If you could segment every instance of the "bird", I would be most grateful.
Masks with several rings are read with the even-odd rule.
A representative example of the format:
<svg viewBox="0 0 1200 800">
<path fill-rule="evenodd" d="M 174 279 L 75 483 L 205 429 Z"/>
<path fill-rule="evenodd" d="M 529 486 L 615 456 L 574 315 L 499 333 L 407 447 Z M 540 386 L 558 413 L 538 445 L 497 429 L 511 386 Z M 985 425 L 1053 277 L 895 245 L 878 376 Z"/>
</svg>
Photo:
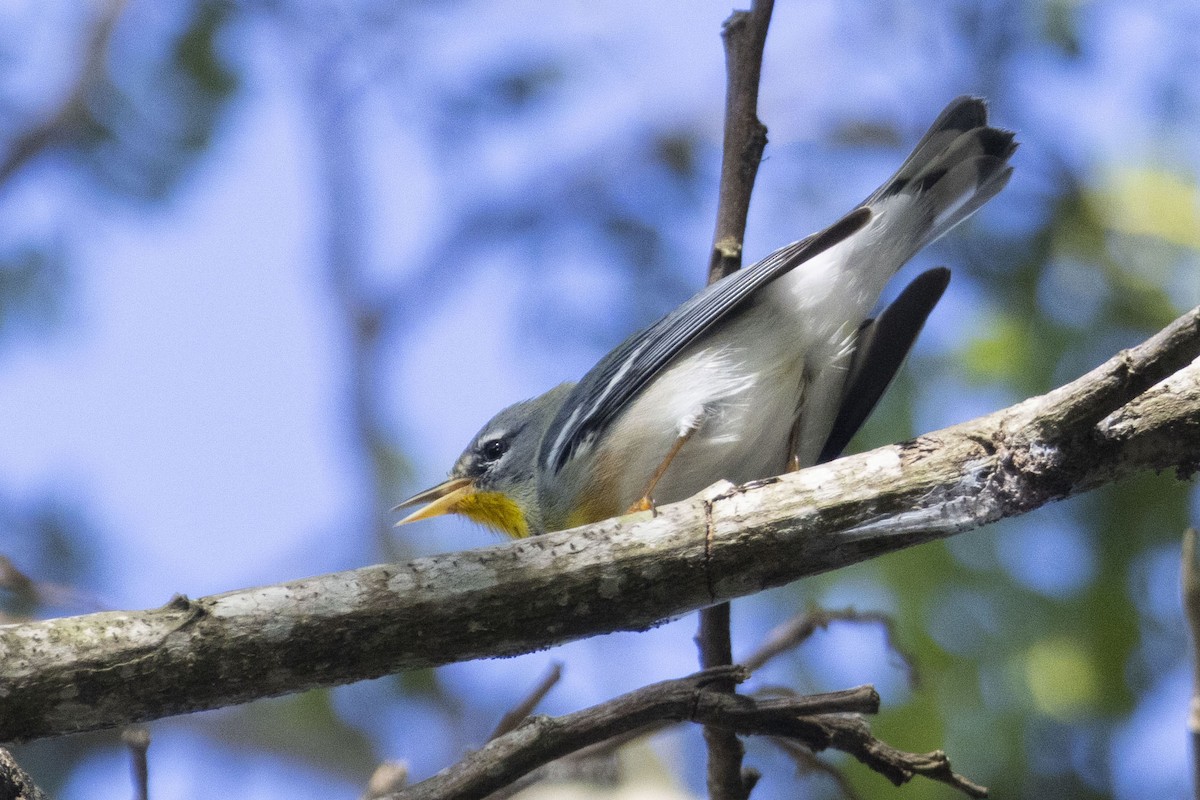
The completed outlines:
<svg viewBox="0 0 1200 800">
<path fill-rule="evenodd" d="M 891 277 L 921 249 L 967 218 L 1003 189 L 1012 174 L 1010 158 L 1018 146 L 1013 132 L 988 125 L 988 107 L 982 98 L 963 96 L 950 101 L 893 176 L 839 221 L 707 286 L 649 327 L 628 337 L 576 383 L 562 383 L 541 395 L 505 408 L 484 425 L 458 458 L 446 480 L 401 502 L 393 511 L 418 507 L 397 526 L 448 513 L 461 514 L 515 539 L 570 528 L 688 498 L 722 479 L 738 485 L 837 458 L 888 387 L 949 281 L 949 270 L 939 266 L 919 274 L 876 318 L 870 315 Z"/>
</svg>

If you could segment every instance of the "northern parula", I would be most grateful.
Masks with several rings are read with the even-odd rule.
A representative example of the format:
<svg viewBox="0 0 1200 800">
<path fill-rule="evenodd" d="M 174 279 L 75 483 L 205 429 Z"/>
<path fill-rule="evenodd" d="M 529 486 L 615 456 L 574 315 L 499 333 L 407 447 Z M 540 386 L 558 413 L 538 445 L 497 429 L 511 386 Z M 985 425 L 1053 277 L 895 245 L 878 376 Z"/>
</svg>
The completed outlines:
<svg viewBox="0 0 1200 800">
<path fill-rule="evenodd" d="M 949 103 L 893 177 L 838 222 L 706 287 L 660 320 L 622 342 L 576 384 L 565 383 L 540 396 L 505 408 L 484 426 L 457 460 L 448 480 L 409 499 L 396 508 L 422 505 L 398 525 L 447 513 L 459 513 L 518 538 L 594 522 L 629 511 L 687 498 L 722 478 L 738 484 L 837 457 L 881 397 L 948 282 L 949 271 L 940 267 L 919 275 L 876 319 L 868 316 L 889 279 L 913 254 L 971 215 L 1005 186 L 1013 170 L 1008 161 L 1017 146 L 1012 132 L 988 126 L 986 104 L 979 98 L 961 97 Z"/>
</svg>

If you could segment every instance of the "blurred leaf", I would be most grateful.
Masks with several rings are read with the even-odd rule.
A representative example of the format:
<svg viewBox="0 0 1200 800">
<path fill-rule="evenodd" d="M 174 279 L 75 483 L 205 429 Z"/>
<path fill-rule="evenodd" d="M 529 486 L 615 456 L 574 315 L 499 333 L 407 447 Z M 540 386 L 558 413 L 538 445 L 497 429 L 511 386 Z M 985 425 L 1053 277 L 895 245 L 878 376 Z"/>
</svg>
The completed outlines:
<svg viewBox="0 0 1200 800">
<path fill-rule="evenodd" d="M 414 478 L 414 471 L 411 463 L 404 453 L 389 442 L 372 440 L 370 452 L 374 468 L 372 474 L 378 476 L 380 493 L 386 496 L 400 496 L 402 488 Z"/>
<path fill-rule="evenodd" d="M 1077 17 L 1082 0 L 1049 0 L 1041 6 L 1043 26 L 1043 35 L 1046 40 L 1056 45 L 1068 56 L 1078 57 L 1082 51 L 1077 29 L 1078 22 Z"/>
<path fill-rule="evenodd" d="M 1037 710 L 1054 717 L 1070 719 L 1095 704 L 1098 698 L 1099 682 L 1095 666 L 1083 642 L 1077 637 L 1057 636 L 1042 639 L 1029 648 L 1024 657 L 1025 681 Z"/>
<path fill-rule="evenodd" d="M 655 150 L 659 160 L 664 165 L 673 173 L 684 179 L 694 178 L 697 168 L 697 143 L 694 137 L 681 132 L 676 132 L 658 138 L 655 143 Z"/>
<path fill-rule="evenodd" d="M 495 95 L 504 105 L 517 109 L 524 107 L 547 93 L 552 88 L 561 83 L 564 76 L 562 68 L 555 62 L 548 61 L 539 63 L 532 63 L 519 70 L 500 75 L 494 81 L 485 91 Z"/>
<path fill-rule="evenodd" d="M 222 746 L 247 748 L 298 760 L 302 763 L 356 780 L 366 781 L 379 761 L 372 742 L 362 731 L 344 722 L 338 715 L 332 703 L 332 689 L 318 689 L 287 697 L 264 700 L 221 712 L 220 720 L 203 724 L 199 730 L 214 736 Z"/>
<path fill-rule="evenodd" d="M 893 148 L 898 149 L 904 146 L 905 141 L 896 126 L 892 123 L 859 119 L 860 120 L 850 120 L 838 125 L 831 134 L 832 140 L 844 145 L 859 147 Z"/>
<path fill-rule="evenodd" d="M 981 334 L 970 341 L 963 354 L 963 362 L 969 376 L 979 381 L 1018 381 L 1029 359 L 1028 350 L 1031 343 L 1028 328 L 1022 325 L 1019 320 L 1010 315 L 1004 315 L 979 326 Z"/>
<path fill-rule="evenodd" d="M 422 668 L 403 671 L 395 675 L 395 679 L 401 692 L 405 694 L 409 694 L 434 698 L 439 698 L 444 695 L 445 689 L 440 682 L 435 668 Z"/>
<path fill-rule="evenodd" d="M 0 255 L 0 338 L 22 329 L 46 330 L 60 319 L 65 285 L 65 267 L 60 254 L 55 248 L 27 246 L 9 254 Z"/>
<path fill-rule="evenodd" d="M 215 0 L 199 0 L 193 4 L 179 29 L 168 33 L 170 40 L 164 49 L 151 37 L 129 41 L 129 24 L 115 34 L 120 46 L 111 47 L 105 74 L 90 76 L 92 84 L 88 93 L 85 151 L 100 175 L 116 190 L 151 199 L 161 199 L 169 192 L 210 141 L 221 113 L 238 84 L 236 77 L 217 52 L 217 39 L 233 12 L 233 5 Z"/>
<path fill-rule="evenodd" d="M 237 77 L 217 55 L 215 47 L 217 38 L 230 16 L 232 7 L 229 3 L 208 0 L 200 4 L 191 24 L 178 39 L 174 48 L 174 61 L 180 72 L 193 78 L 197 86 L 213 97 L 224 97 L 233 93 L 238 85 Z"/>
<path fill-rule="evenodd" d="M 1183 180 L 1178 174 L 1152 169 L 1121 169 L 1114 174 L 1097 194 L 1096 201 L 1104 213 L 1109 227 L 1123 233 L 1154 237 L 1171 243 L 1196 249 L 1200 248 L 1200 196 L 1195 183 Z"/>
</svg>

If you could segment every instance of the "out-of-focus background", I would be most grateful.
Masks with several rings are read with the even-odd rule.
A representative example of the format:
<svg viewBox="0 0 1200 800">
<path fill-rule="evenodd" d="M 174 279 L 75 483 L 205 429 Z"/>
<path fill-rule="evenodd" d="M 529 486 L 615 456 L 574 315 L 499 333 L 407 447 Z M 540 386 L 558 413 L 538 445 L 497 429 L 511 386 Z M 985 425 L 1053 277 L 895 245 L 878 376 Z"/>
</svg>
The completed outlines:
<svg viewBox="0 0 1200 800">
<path fill-rule="evenodd" d="M 628 333 L 674 306 L 703 284 L 714 213 L 725 83 L 719 30 L 727 2 L 284 2 L 8 0 L 0 8 L 0 550 L 35 586 L 10 576 L 0 596 L 8 620 L 162 604 L 176 591 L 193 596 L 494 542 L 493 534 L 453 518 L 392 531 L 388 506 L 440 478 L 477 427 L 502 406 L 579 375 Z M 948 99 L 966 92 L 989 97 L 995 122 L 1020 132 L 1015 175 L 1007 191 L 901 273 L 946 263 L 955 277 L 902 376 L 854 445 L 866 449 L 985 413 L 1072 379 L 1200 302 L 1200 36 L 1198 4 L 1147 0 L 778 2 L 765 53 L 760 113 L 771 134 L 750 217 L 746 254 L 751 260 L 832 221 L 884 180 Z M 946 749 L 958 769 L 1005 797 L 1183 797 L 1188 786 L 1184 723 L 1189 674 L 1176 580 L 1180 532 L 1200 515 L 1200 491 L 1167 475 L 1148 475 L 1012 521 L 735 603 L 735 652 L 747 653 L 777 624 L 811 604 L 891 613 L 919 677 L 915 684 L 877 626 L 837 625 L 763 671 L 762 683 L 825 691 L 872 681 L 885 697 L 876 731 L 905 750 Z M 402 758 L 419 779 L 477 745 L 555 659 L 566 674 L 542 708 L 558 714 L 696 667 L 692 617 L 644 634 L 611 635 L 516 659 L 467 663 L 151 724 L 152 797 L 357 798 L 377 761 Z M 15 752 L 45 788 L 61 799 L 128 796 L 128 762 L 115 731 L 30 744 Z M 702 793 L 702 747 L 696 731 L 669 732 L 637 757 L 639 780 Z M 755 798 L 838 796 L 830 777 L 803 774 L 768 744 L 751 741 L 748 762 L 766 773 Z M 862 797 L 893 797 L 886 781 L 834 756 Z M 903 797 L 950 797 L 950 790 L 917 780 Z"/>
</svg>

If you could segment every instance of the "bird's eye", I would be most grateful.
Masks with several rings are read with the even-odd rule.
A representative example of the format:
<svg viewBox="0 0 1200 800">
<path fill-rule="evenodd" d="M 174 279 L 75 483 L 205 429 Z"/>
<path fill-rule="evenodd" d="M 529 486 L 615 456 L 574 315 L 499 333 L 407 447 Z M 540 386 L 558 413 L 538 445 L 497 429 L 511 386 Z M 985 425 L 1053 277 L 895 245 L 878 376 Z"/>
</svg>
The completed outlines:
<svg viewBox="0 0 1200 800">
<path fill-rule="evenodd" d="M 492 439 L 482 445 L 481 452 L 484 458 L 489 461 L 496 461 L 505 454 L 508 448 L 507 441 L 500 439 Z"/>
</svg>

